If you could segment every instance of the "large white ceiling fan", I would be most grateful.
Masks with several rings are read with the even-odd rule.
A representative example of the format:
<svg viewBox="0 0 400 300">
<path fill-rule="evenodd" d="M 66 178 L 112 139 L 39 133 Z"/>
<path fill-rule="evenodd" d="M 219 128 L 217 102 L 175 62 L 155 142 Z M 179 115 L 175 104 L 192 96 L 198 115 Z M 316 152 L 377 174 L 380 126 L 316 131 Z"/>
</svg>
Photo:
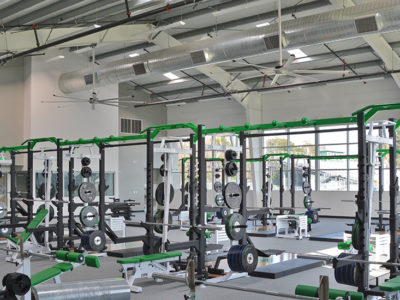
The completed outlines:
<svg viewBox="0 0 400 300">
<path fill-rule="evenodd" d="M 313 77 L 304 75 L 302 74 L 324 74 L 341 75 L 343 76 L 350 72 L 347 70 L 320 70 L 322 69 L 314 70 L 310 69 L 304 70 L 300 69 L 296 69 L 293 67 L 293 63 L 296 58 L 295 54 L 291 54 L 287 61 L 283 63 L 282 31 L 281 3 L 281 0 L 278 0 L 278 12 L 279 44 L 279 55 L 280 53 L 279 65 L 273 68 L 269 67 L 265 67 L 260 65 L 248 63 L 243 63 L 236 61 L 236 63 L 254 67 L 258 69 L 262 70 L 265 75 L 274 76 L 272 81 L 270 85 L 274 86 L 278 83 L 278 79 L 283 76 L 294 77 L 298 81 L 314 82 L 318 82 L 319 80 Z"/>
<path fill-rule="evenodd" d="M 127 104 L 144 104 L 144 101 L 133 101 L 134 96 L 119 97 L 104 99 L 99 99 L 96 92 L 95 67 L 96 62 L 95 59 L 95 48 L 96 47 L 92 46 L 92 58 L 93 56 L 92 63 L 93 67 L 92 76 L 93 89 L 89 99 L 69 97 L 70 96 L 62 96 L 54 94 L 53 93 L 53 97 L 57 98 L 66 99 L 64 100 L 41 101 L 44 103 L 54 103 L 58 104 L 63 103 L 88 103 L 92 105 L 92 109 L 94 110 L 97 104 L 116 107 L 128 108 Z"/>
</svg>

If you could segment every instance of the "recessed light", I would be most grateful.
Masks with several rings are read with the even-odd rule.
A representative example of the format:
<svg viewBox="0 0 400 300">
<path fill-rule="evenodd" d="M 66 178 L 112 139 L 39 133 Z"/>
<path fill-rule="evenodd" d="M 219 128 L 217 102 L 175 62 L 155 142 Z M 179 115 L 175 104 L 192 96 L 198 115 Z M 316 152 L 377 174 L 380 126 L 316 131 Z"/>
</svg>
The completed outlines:
<svg viewBox="0 0 400 300">
<path fill-rule="evenodd" d="M 181 20 L 180 22 L 179 20 L 179 24 L 183 26 L 183 25 L 187 25 L 186 24 L 185 22 Z"/>
<path fill-rule="evenodd" d="M 176 75 L 170 72 L 167 73 L 163 74 L 163 75 L 171 80 L 175 80 L 181 78 Z"/>
<path fill-rule="evenodd" d="M 296 58 L 300 58 L 305 57 L 308 55 L 306 54 L 300 49 L 291 49 L 293 50 L 288 50 L 288 53 L 295 56 Z"/>
<path fill-rule="evenodd" d="M 139 53 L 133 53 L 128 55 L 130 57 L 135 57 L 139 56 Z"/>
<path fill-rule="evenodd" d="M 271 24 L 268 22 L 264 22 L 266 23 L 261 23 L 256 25 L 257 28 L 268 26 Z"/>
<path fill-rule="evenodd" d="M 98 28 L 102 26 L 98 24 L 97 24 L 92 25 L 96 28 Z"/>
</svg>

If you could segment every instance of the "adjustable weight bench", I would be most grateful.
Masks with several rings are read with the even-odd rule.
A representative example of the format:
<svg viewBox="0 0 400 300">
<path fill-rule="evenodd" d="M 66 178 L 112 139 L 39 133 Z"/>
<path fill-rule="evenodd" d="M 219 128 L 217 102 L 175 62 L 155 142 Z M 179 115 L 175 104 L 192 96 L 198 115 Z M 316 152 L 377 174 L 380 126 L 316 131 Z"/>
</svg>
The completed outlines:
<svg viewBox="0 0 400 300">
<path fill-rule="evenodd" d="M 32 233 L 26 230 L 16 238 L 10 236 L 6 236 L 7 242 L 7 248 L 10 250 L 14 250 L 14 253 L 6 257 L 6 261 L 15 262 L 20 262 L 19 255 L 20 243 L 22 238 L 23 246 L 24 250 L 35 252 L 40 252 L 48 250 L 39 244 L 36 239 Z M 47 214 L 48 214 L 48 210 L 44 209 L 41 209 L 27 226 L 27 229 L 35 229 L 39 227 L 39 226 L 44 220 Z"/>
<path fill-rule="evenodd" d="M 396 277 L 391 279 L 385 282 L 379 286 L 380 290 L 385 292 L 385 299 L 392 300 L 399 300 L 400 298 L 400 276 L 398 276 Z"/>
<path fill-rule="evenodd" d="M 120 269 L 131 288 L 131 292 L 139 293 L 142 292 L 142 288 L 137 286 L 133 285 L 134 281 L 139 278 L 152 278 L 152 273 L 170 273 L 171 268 L 168 264 L 168 262 L 174 261 L 182 256 L 182 252 L 167 252 L 163 253 L 160 253 L 134 257 L 118 259 L 117 263 L 121 264 L 122 269 Z M 165 266 L 163 263 L 167 263 Z"/>
</svg>

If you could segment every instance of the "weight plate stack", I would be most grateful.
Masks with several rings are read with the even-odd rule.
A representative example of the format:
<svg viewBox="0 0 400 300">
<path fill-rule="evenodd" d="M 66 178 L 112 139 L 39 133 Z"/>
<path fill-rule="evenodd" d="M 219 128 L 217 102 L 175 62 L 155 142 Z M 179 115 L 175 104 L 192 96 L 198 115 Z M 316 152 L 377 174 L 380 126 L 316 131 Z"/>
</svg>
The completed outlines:
<svg viewBox="0 0 400 300">
<path fill-rule="evenodd" d="M 50 213 L 49 216 L 49 221 L 53 220 L 53 219 L 55 215 L 55 211 L 52 205 L 50 205 L 49 208 Z M 37 214 L 40 210 L 45 209 L 45 204 L 41 204 L 37 209 L 36 212 Z"/>
<path fill-rule="evenodd" d="M 311 196 L 307 195 L 305 196 L 304 197 L 304 201 L 303 199 L 304 206 L 307 210 L 311 210 L 312 206 L 312 201 Z"/>
<path fill-rule="evenodd" d="M 90 203 L 93 202 L 96 196 L 96 188 L 94 184 L 90 182 L 82 182 L 78 189 L 78 193 L 79 197 L 82 201 L 86 203 Z"/>
<path fill-rule="evenodd" d="M 6 190 L 5 186 L 1 183 L 0 184 L 0 198 L 4 198 L 6 194 Z"/>
<path fill-rule="evenodd" d="M 225 160 L 229 161 L 236 160 L 237 158 L 237 152 L 231 149 L 230 149 L 226 151 L 225 154 Z"/>
<path fill-rule="evenodd" d="M 229 215 L 229 209 L 227 208 L 221 208 L 219 212 L 218 210 L 216 214 L 217 218 L 224 220 L 226 220 L 226 219 Z"/>
<path fill-rule="evenodd" d="M 226 205 L 230 208 L 234 209 L 239 207 L 241 203 L 242 199 L 242 193 L 241 189 L 239 185 L 233 182 L 227 183 L 224 189 L 223 194 Z"/>
<path fill-rule="evenodd" d="M 249 273 L 253 272 L 256 268 L 258 263 L 258 254 L 256 249 L 252 245 L 248 244 L 246 245 L 235 245 L 230 248 L 227 256 L 228 264 L 231 270 L 235 272 L 245 272 Z"/>
<path fill-rule="evenodd" d="M 350 263 L 337 268 L 335 268 L 335 272 L 334 273 L 335 279 L 338 283 L 353 286 L 357 286 L 358 275 L 357 273 L 358 268 L 358 264 L 354 263 Z M 338 257 L 338 258 L 342 258 L 352 255 L 347 253 L 346 253 L 341 253 Z"/>
<path fill-rule="evenodd" d="M 223 195 L 219 194 L 218 193 L 215 197 L 215 202 L 217 206 L 223 206 L 225 202 L 224 199 Z"/>
<path fill-rule="evenodd" d="M 81 209 L 79 217 L 80 219 L 81 224 L 87 227 L 92 227 L 96 226 L 99 222 L 99 215 L 95 207 L 91 206 L 86 206 Z"/>
<path fill-rule="evenodd" d="M 238 171 L 238 167 L 236 163 L 234 162 L 228 162 L 225 166 L 225 172 L 227 176 L 232 177 L 236 175 Z"/>
<path fill-rule="evenodd" d="M 222 183 L 218 181 L 217 180 L 214 184 L 214 190 L 217 194 L 218 193 L 222 192 L 223 188 Z"/>
<path fill-rule="evenodd" d="M 45 183 L 43 183 L 39 186 L 38 191 L 38 197 L 42 199 L 43 200 L 45 200 L 46 187 Z M 50 192 L 50 199 L 53 199 L 55 197 L 56 193 L 55 187 L 52 183 L 51 185 Z"/>
<path fill-rule="evenodd" d="M 164 192 L 164 181 L 157 186 L 155 196 L 156 200 L 159 205 L 164 206 L 164 197 L 165 199 Z M 174 196 L 174 189 L 171 183 L 170 188 L 170 204 L 173 200 Z"/>
<path fill-rule="evenodd" d="M 92 170 L 91 168 L 87 166 L 83 166 L 81 170 L 81 176 L 84 178 L 89 178 L 92 174 Z"/>
<path fill-rule="evenodd" d="M 5 216 L 6 218 L 7 212 L 7 208 L 5 204 L 6 203 L 0 202 L 0 219 L 4 218 Z"/>
<path fill-rule="evenodd" d="M 164 210 L 158 209 L 160 210 L 157 210 L 154 216 L 154 219 L 155 223 L 165 223 L 163 222 L 164 218 Z M 160 234 L 164 233 L 163 232 L 163 226 L 159 225 L 155 225 L 154 230 L 156 232 Z M 172 224 L 172 215 L 173 214 L 169 213 L 168 220 L 167 224 Z M 167 227 L 168 229 L 170 228 L 168 227 Z"/>
<path fill-rule="evenodd" d="M 0 228 L 0 238 L 3 238 L 11 234 L 12 232 L 11 228 Z M 9 222 L 7 221 L 3 222 L 0 222 L 0 225 L 9 224 Z"/>
<path fill-rule="evenodd" d="M 229 215 L 225 223 L 225 228 L 227 236 L 232 240 L 239 240 L 243 238 L 245 234 L 246 230 L 246 221 L 244 217 L 240 214 L 238 213 L 234 213 L 230 215 Z"/>
<path fill-rule="evenodd" d="M 81 240 L 81 244 L 84 249 L 88 251 L 102 251 L 105 247 L 106 243 L 106 239 L 105 235 L 102 231 L 96 230 L 92 231 L 87 231 L 82 235 Z"/>
</svg>

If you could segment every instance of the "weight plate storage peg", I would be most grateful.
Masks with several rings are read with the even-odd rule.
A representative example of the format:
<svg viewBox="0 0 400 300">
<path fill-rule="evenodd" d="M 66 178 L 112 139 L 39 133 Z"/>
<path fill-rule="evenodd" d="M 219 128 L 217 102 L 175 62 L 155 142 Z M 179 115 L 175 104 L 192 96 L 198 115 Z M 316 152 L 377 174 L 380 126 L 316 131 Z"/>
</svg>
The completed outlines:
<svg viewBox="0 0 400 300">
<path fill-rule="evenodd" d="M 0 198 L 4 198 L 6 194 L 6 190 L 5 186 L 1 183 L 0 184 Z"/>
<path fill-rule="evenodd" d="M 310 210 L 312 208 L 312 204 L 313 202 L 311 198 L 311 196 L 307 195 L 305 196 L 304 197 L 304 201 L 303 199 L 304 207 L 308 210 Z"/>
<path fill-rule="evenodd" d="M 94 184 L 90 182 L 82 182 L 78 189 L 78 193 L 79 197 L 82 201 L 86 203 L 90 203 L 93 202 L 96 196 L 96 188 Z"/>
<path fill-rule="evenodd" d="M 302 189 L 304 193 L 304 194 L 309 195 L 310 195 L 312 191 L 310 183 L 308 181 L 304 181 L 302 184 Z"/>
<path fill-rule="evenodd" d="M 163 222 L 164 218 L 164 210 L 159 209 L 156 213 L 155 212 L 154 219 L 155 223 L 165 223 Z M 164 233 L 163 232 L 163 226 L 161 225 L 155 225 L 154 230 L 156 232 L 160 234 Z M 167 224 L 172 224 L 172 217 L 171 213 L 169 213 L 168 220 Z M 169 227 L 166 228 L 169 229 Z"/>
<path fill-rule="evenodd" d="M 235 245 L 230 248 L 227 256 L 228 264 L 231 270 L 235 272 L 245 272 L 249 273 L 253 272 L 256 268 L 258 263 L 258 255 L 257 251 L 254 246 L 248 244 L 246 245 Z"/>
<path fill-rule="evenodd" d="M 156 189 L 155 197 L 158 204 L 164 206 L 164 197 L 165 199 L 164 190 L 164 182 L 163 182 L 159 184 Z M 174 196 L 174 189 L 171 183 L 170 188 L 170 204 L 173 200 Z"/>
<path fill-rule="evenodd" d="M 217 206 L 223 206 L 225 202 L 224 199 L 223 195 L 219 194 L 218 193 L 215 197 L 215 202 Z"/>
<path fill-rule="evenodd" d="M 82 166 L 81 172 L 81 176 L 84 178 L 88 178 L 92 175 L 92 171 L 90 167 L 86 166 L 84 166 L 83 168 Z"/>
<path fill-rule="evenodd" d="M 38 197 L 42 199 L 43 200 L 45 200 L 46 187 L 45 183 L 43 183 L 39 186 L 38 191 Z M 55 188 L 53 184 L 51 184 L 50 193 L 50 199 L 53 199 L 55 197 L 56 193 L 56 192 Z"/>
<path fill-rule="evenodd" d="M 5 216 L 6 218 L 7 212 L 7 208 L 5 204 L 6 203 L 0 202 L 0 219 L 4 218 Z"/>
<path fill-rule="evenodd" d="M 49 217 L 49 221 L 53 220 L 53 219 L 55 215 L 55 211 L 52 205 L 50 205 L 49 208 L 49 213 L 50 211 Z M 36 212 L 37 214 L 40 210 L 45 209 L 45 204 L 41 204 L 37 209 Z"/>
<path fill-rule="evenodd" d="M 92 231 L 87 231 L 82 235 L 81 240 L 81 244 L 84 249 L 90 251 L 101 251 L 105 248 L 106 240 L 105 234 L 102 231 L 96 230 Z"/>
<path fill-rule="evenodd" d="M 238 171 L 238 168 L 236 163 L 234 162 L 228 162 L 225 166 L 225 171 L 227 175 L 227 176 L 232 177 L 236 175 Z"/>
<path fill-rule="evenodd" d="M 237 158 L 237 152 L 231 149 L 230 149 L 226 151 L 225 154 L 225 159 L 228 161 L 236 160 Z"/>
<path fill-rule="evenodd" d="M 88 157 L 83 157 L 81 160 L 82 167 L 83 166 L 89 166 L 91 162 L 90 158 Z"/>
<path fill-rule="evenodd" d="M 223 187 L 221 182 L 217 181 L 214 183 L 214 191 L 218 193 L 222 192 Z"/>
<path fill-rule="evenodd" d="M 239 207 L 241 203 L 242 199 L 242 193 L 241 189 L 239 185 L 233 182 L 229 182 L 231 183 L 226 184 L 223 194 L 225 201 L 226 205 L 230 208 L 234 209 Z"/>
<path fill-rule="evenodd" d="M 80 217 L 81 224 L 87 227 L 92 227 L 96 226 L 99 222 L 99 215 L 95 207 L 91 206 L 86 206 L 81 209 L 79 219 Z"/>
<path fill-rule="evenodd" d="M 240 214 L 238 213 L 234 213 L 230 215 L 229 215 L 225 223 L 225 228 L 227 236 L 232 240 L 239 240 L 243 238 L 245 234 L 246 230 L 246 221 L 244 217 Z"/>
</svg>

